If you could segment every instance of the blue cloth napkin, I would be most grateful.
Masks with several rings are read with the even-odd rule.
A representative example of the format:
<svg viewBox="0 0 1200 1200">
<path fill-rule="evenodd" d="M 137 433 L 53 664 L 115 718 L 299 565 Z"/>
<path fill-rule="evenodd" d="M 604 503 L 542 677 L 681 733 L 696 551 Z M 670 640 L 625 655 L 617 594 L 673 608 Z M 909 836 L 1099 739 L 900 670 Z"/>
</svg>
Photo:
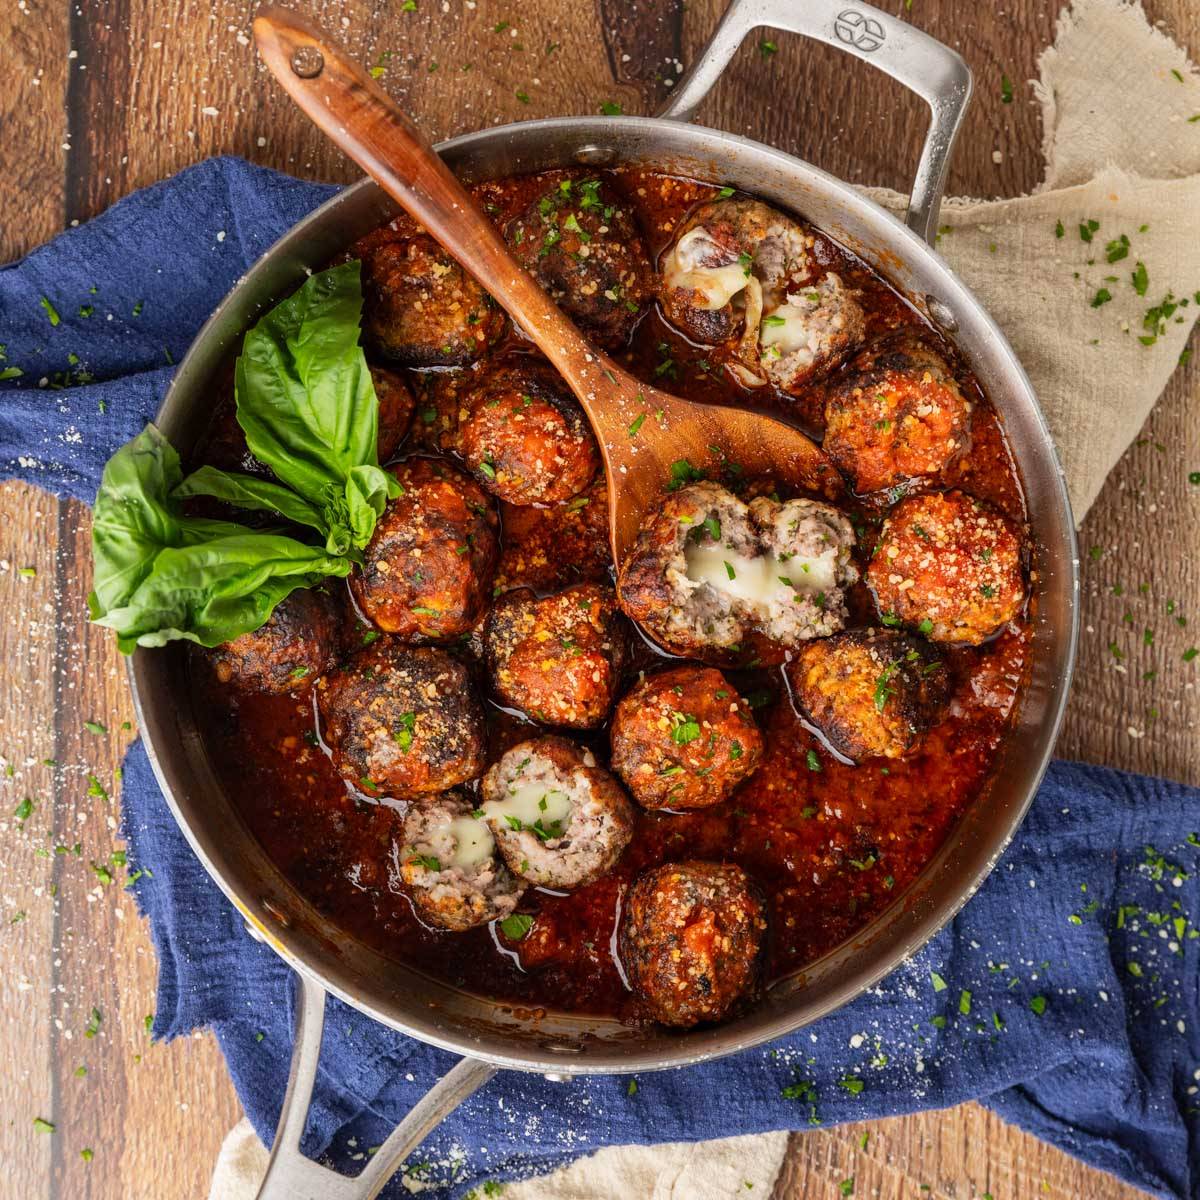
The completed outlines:
<svg viewBox="0 0 1200 1200">
<path fill-rule="evenodd" d="M 1021 831 L 978 895 L 919 955 L 842 1011 L 771 1046 L 706 1065 L 640 1077 L 579 1079 L 566 1085 L 503 1072 L 446 1121 L 408 1168 L 413 1179 L 439 1185 L 430 1195 L 461 1196 L 482 1183 L 546 1170 L 606 1144 L 696 1139 L 865 1119 L 980 1099 L 1000 1116 L 1162 1198 L 1200 1196 L 1200 837 L 1200 790 L 1083 764 L 1054 763 Z M 333 190 L 219 158 L 136 194 L 0 273 L 0 459 L 4 474 L 90 501 L 106 457 L 153 416 L 172 371 L 203 320 L 247 267 L 285 230 Z M 160 975 L 155 1035 L 170 1038 L 204 1025 L 215 1028 L 244 1107 L 264 1141 L 272 1138 L 289 1067 L 293 988 L 284 963 L 245 933 L 241 919 L 206 875 L 174 823 L 138 744 L 124 767 L 124 827 L 132 866 L 151 869 L 135 885 L 159 955 Z M 338 1002 L 332 1002 L 305 1149 L 351 1173 L 388 1129 L 453 1062 L 452 1056 L 393 1033 Z M 387 1195 L 409 1194 L 398 1182 Z"/>
</svg>

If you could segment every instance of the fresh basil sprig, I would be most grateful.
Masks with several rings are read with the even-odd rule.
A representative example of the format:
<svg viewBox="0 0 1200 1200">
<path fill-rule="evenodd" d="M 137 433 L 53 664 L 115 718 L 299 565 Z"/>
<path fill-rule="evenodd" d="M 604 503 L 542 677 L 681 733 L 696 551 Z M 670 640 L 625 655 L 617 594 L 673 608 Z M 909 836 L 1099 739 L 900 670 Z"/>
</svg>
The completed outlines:
<svg viewBox="0 0 1200 1200">
<path fill-rule="evenodd" d="M 355 556 L 366 546 L 388 499 L 400 494 L 397 480 L 379 467 L 377 453 L 378 404 L 359 337 L 363 302 L 360 262 L 354 261 L 312 275 L 294 295 L 277 305 L 246 334 L 235 372 L 237 415 L 253 457 L 271 469 L 283 486 L 206 466 L 188 477 L 180 495 L 206 494 L 245 508 L 278 511 L 290 520 L 319 530 L 330 554 Z"/>
<path fill-rule="evenodd" d="M 252 454 L 275 473 L 273 481 L 205 466 L 183 479 L 178 454 L 152 424 L 107 463 L 95 507 L 93 537 L 95 589 L 89 600 L 94 620 L 115 630 L 122 652 L 183 638 L 211 647 L 260 628 L 290 591 L 349 573 L 369 540 L 388 499 L 400 493 L 400 484 L 377 464 L 378 403 L 359 339 L 363 299 L 358 261 L 312 275 L 297 292 L 265 315 L 246 335 L 235 373 L 237 416 Z M 323 549 L 274 531 L 251 530 L 237 523 L 185 516 L 180 501 L 203 494 L 241 508 L 274 513 L 290 524 L 315 530 L 324 541 Z"/>
<path fill-rule="evenodd" d="M 130 654 L 136 645 L 159 646 L 178 638 L 208 646 L 217 645 L 262 626 L 280 601 L 296 588 L 313 586 L 326 577 L 343 577 L 351 571 L 351 561 L 281 534 L 247 529 L 237 523 L 185 516 L 175 495 L 183 477 L 177 453 L 154 425 L 150 425 L 107 462 L 94 510 L 93 527 L 94 592 L 88 598 L 93 620 L 116 631 L 120 651 Z"/>
</svg>

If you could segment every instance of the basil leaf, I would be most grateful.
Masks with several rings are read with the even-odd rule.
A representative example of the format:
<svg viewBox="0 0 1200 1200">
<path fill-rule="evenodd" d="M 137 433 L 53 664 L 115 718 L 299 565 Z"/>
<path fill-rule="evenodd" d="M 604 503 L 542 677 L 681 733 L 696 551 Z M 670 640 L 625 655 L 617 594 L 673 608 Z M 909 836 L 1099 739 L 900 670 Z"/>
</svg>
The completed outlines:
<svg viewBox="0 0 1200 1200">
<path fill-rule="evenodd" d="M 121 652 L 130 653 L 136 645 L 156 646 L 184 638 L 210 647 L 261 627 L 279 602 L 298 587 L 310 587 L 327 577 L 348 575 L 351 561 L 277 533 L 253 531 L 235 523 L 184 516 L 173 494 L 182 482 L 178 455 L 156 427 L 151 425 L 112 457 L 106 466 L 94 510 L 93 534 L 94 590 L 88 601 L 94 621 L 116 631 Z"/>
<path fill-rule="evenodd" d="M 312 275 L 294 295 L 277 305 L 246 334 L 235 372 L 237 416 L 252 454 L 323 516 L 329 551 L 342 554 L 365 545 L 387 498 L 398 494 L 398 486 L 388 474 L 362 476 L 362 468 L 377 468 L 378 403 L 359 337 L 363 301 L 359 262 L 355 261 Z"/>
<path fill-rule="evenodd" d="M 321 513 L 290 489 L 279 484 L 253 476 L 228 472 L 206 465 L 187 476 L 171 493 L 175 498 L 210 496 L 240 508 L 278 513 L 289 521 L 325 532 L 325 525 Z"/>
<path fill-rule="evenodd" d="M 119 650 L 127 654 L 136 646 L 161 646 L 172 640 L 185 639 L 207 646 L 218 645 L 261 627 L 284 598 L 299 587 L 311 587 L 329 575 L 347 575 L 351 566 L 349 559 L 332 557 L 318 549 L 282 535 L 248 531 L 187 546 L 159 548 L 150 571 L 126 604 L 95 616 L 96 623 L 116 630 Z"/>
</svg>

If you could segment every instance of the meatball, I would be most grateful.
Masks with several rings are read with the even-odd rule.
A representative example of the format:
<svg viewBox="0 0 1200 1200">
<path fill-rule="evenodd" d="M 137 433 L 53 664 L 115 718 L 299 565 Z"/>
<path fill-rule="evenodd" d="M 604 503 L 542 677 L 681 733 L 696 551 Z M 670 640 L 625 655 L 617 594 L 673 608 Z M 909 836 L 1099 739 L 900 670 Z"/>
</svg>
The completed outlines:
<svg viewBox="0 0 1200 1200">
<path fill-rule="evenodd" d="M 609 540 L 607 482 L 601 473 L 587 491 L 566 502 L 547 507 L 509 507 L 504 514 L 504 543 L 496 577 L 497 588 L 505 588 L 523 585 L 546 591 L 584 580 L 599 581 L 609 578 L 611 555 Z"/>
<path fill-rule="evenodd" d="M 937 641 L 978 645 L 1019 614 L 1026 601 L 1022 536 L 1013 523 L 991 506 L 960 491 L 914 495 L 894 507 L 885 521 L 866 577 L 884 620 L 893 618 Z"/>
<path fill-rule="evenodd" d="M 825 268 L 822 238 L 805 225 L 754 199 L 727 199 L 699 205 L 681 225 L 663 259 L 660 301 L 667 320 L 694 341 L 706 344 L 730 343 L 734 358 L 729 369 L 745 386 L 756 387 L 770 381 L 786 392 L 797 393 L 814 377 L 826 371 L 862 340 L 866 321 L 856 296 L 835 273 Z"/>
<path fill-rule="evenodd" d="M 546 504 L 566 500 L 588 487 L 600 467 L 599 449 L 580 405 L 550 368 L 541 364 L 503 367 L 462 397 L 463 416 L 458 430 L 458 449 L 482 487 L 513 505 Z"/>
<path fill-rule="evenodd" d="M 738 865 L 689 860 L 660 867 L 640 876 L 626 898 L 619 936 L 619 954 L 630 984 L 654 1019 L 669 1026 L 686 1027 L 724 1019 L 739 1000 L 757 987 L 767 922 L 765 901 L 759 889 Z"/>
<path fill-rule="evenodd" d="M 412 422 L 414 407 L 414 399 L 403 379 L 397 372 L 373 366 L 370 373 L 378 403 L 378 434 L 377 439 L 378 461 L 385 464 L 395 456 Z"/>
<path fill-rule="evenodd" d="M 431 238 L 423 234 L 406 239 L 380 242 L 368 247 L 363 254 L 364 334 L 368 345 L 388 360 L 412 367 L 460 365 L 479 357 L 499 336 L 504 326 L 504 316 L 470 275 Z"/>
<path fill-rule="evenodd" d="M 336 604 L 328 593 L 319 589 L 297 589 L 280 602 L 264 625 L 210 651 L 214 673 L 221 683 L 234 685 L 250 691 L 281 694 L 306 688 L 334 665 L 338 651 L 338 613 Z"/>
<path fill-rule="evenodd" d="M 950 675 L 947 666 L 928 643 L 894 630 L 860 629 L 804 645 L 787 667 L 787 677 L 793 700 L 803 716 L 819 730 L 833 750 L 853 762 L 870 757 L 901 758 L 915 749 L 925 731 L 940 720 L 950 696 Z"/>
<path fill-rule="evenodd" d="M 619 591 L 623 610 L 664 647 L 680 656 L 723 659 L 756 633 L 778 652 L 813 637 L 826 636 L 842 628 L 846 618 L 844 590 L 859 577 L 850 556 L 855 534 L 848 518 L 831 505 L 803 498 L 780 502 L 763 495 L 746 504 L 718 484 L 701 481 L 669 494 L 641 531 L 620 572 Z"/>
<path fill-rule="evenodd" d="M 317 691 L 323 736 L 339 774 L 369 795 L 383 794 L 404 799 L 440 792 L 480 775 L 485 765 L 485 729 L 483 713 L 465 667 L 437 648 L 410 648 L 390 638 L 381 638 L 356 654 L 344 667 L 325 677 Z"/>
<path fill-rule="evenodd" d="M 561 737 L 548 736 L 516 745 L 489 769 L 481 784 L 482 808 L 509 869 L 534 885 L 569 890 L 591 883 L 612 869 L 632 837 L 634 813 L 631 804 L 617 780 L 597 766 L 592 753 Z"/>
<path fill-rule="evenodd" d="M 459 792 L 450 792 L 411 806 L 404 823 L 404 844 L 399 853 L 401 877 L 420 916 L 432 925 L 459 932 L 512 913 L 525 887 L 496 855 L 494 839 L 486 822 L 473 814 L 473 807 Z"/>
<path fill-rule="evenodd" d="M 600 178 L 565 175 L 552 180 L 548 188 L 504 228 L 504 236 L 514 254 L 562 309 L 585 328 L 597 343 L 612 350 L 625 345 L 651 297 L 652 270 L 634 216 L 608 182 Z"/>
<path fill-rule="evenodd" d="M 407 641 L 456 637 L 470 630 L 477 622 L 488 599 L 499 554 L 498 519 L 489 498 L 468 475 L 440 461 L 414 457 L 391 468 L 403 491 L 388 503 L 365 550 L 363 563 L 350 577 L 351 590 L 364 615 L 378 627 Z"/>
<path fill-rule="evenodd" d="M 637 801 L 646 809 L 698 809 L 721 803 L 759 766 L 763 753 L 763 739 L 746 704 L 721 672 L 714 669 L 684 666 L 645 678 L 619 701 L 610 731 L 613 769 L 620 775 Z"/>
<path fill-rule="evenodd" d="M 484 635 L 484 647 L 490 678 L 499 698 L 545 724 L 585 729 L 603 724 L 613 704 L 629 650 L 626 630 L 611 587 L 585 582 L 539 600 L 528 588 L 508 592 L 495 603 L 488 617 Z"/>
<path fill-rule="evenodd" d="M 860 352 L 824 389 L 825 436 L 823 447 L 836 466 L 850 479 L 856 492 L 863 494 L 890 489 L 914 479 L 934 478 L 969 448 L 971 409 L 945 359 L 913 331 L 906 331 L 875 344 Z"/>
</svg>

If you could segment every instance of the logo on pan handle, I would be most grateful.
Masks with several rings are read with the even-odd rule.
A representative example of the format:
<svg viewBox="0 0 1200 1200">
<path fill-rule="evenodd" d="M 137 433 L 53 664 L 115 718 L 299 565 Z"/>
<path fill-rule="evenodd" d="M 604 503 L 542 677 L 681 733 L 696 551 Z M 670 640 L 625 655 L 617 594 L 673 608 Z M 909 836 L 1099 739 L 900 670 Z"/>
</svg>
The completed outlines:
<svg viewBox="0 0 1200 1200">
<path fill-rule="evenodd" d="M 853 9 L 846 9 L 839 14 L 835 21 L 834 32 L 840 41 L 866 54 L 877 51 L 883 44 L 887 35 L 879 21 Z"/>
</svg>

